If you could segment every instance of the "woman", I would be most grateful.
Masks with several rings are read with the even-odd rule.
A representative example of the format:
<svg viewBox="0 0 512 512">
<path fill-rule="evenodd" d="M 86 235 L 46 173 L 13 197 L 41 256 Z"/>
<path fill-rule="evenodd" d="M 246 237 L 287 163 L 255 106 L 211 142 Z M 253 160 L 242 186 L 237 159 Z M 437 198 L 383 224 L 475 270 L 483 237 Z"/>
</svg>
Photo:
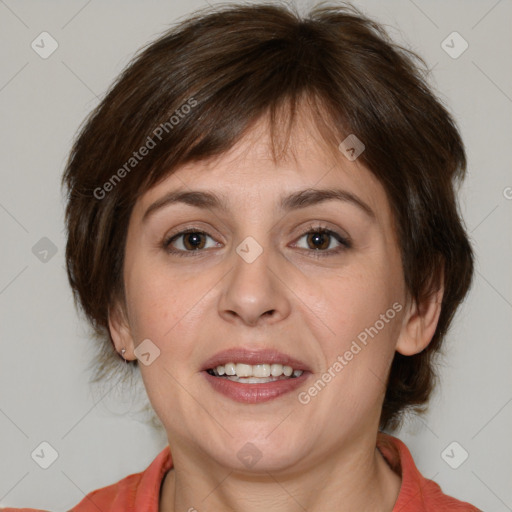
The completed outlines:
<svg viewBox="0 0 512 512">
<path fill-rule="evenodd" d="M 380 27 L 350 7 L 318 7 L 303 19 L 287 8 L 269 5 L 231 5 L 191 17 L 147 47 L 123 73 L 89 119 L 75 142 L 63 179 L 69 193 L 66 214 L 68 275 L 76 300 L 89 319 L 103 347 L 97 373 L 106 375 L 120 357 L 139 368 L 151 406 L 166 430 L 169 443 L 146 470 L 89 494 L 72 511 L 204 511 L 208 510 L 337 511 L 477 511 L 475 506 L 445 495 L 438 485 L 420 475 L 405 444 L 387 432 L 398 427 L 405 411 L 427 405 L 435 376 L 432 360 L 440 348 L 457 307 L 470 289 L 473 270 L 473 254 L 457 209 L 454 186 L 465 175 L 466 153 L 452 118 L 426 86 L 418 57 L 392 43 Z"/>
</svg>

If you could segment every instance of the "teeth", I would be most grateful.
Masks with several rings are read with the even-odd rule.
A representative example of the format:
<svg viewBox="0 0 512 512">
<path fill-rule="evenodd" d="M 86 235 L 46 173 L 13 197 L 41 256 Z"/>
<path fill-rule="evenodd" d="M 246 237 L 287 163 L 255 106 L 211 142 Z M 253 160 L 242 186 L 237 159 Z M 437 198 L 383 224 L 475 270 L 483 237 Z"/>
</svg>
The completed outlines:
<svg viewBox="0 0 512 512">
<path fill-rule="evenodd" d="M 243 364 L 241 363 L 237 363 L 236 366 L 236 375 L 239 377 L 252 377 L 256 375 L 253 375 L 252 365 Z"/>
<path fill-rule="evenodd" d="M 270 377 L 279 377 L 283 375 L 286 377 L 299 377 L 304 372 L 301 370 L 295 370 L 290 366 L 278 364 L 260 364 L 250 365 L 242 363 L 235 363 L 231 362 L 224 365 L 220 365 L 212 369 L 213 373 L 218 376 L 225 376 L 230 380 L 237 380 L 235 379 L 229 379 L 229 377 L 243 378 L 254 378 L 259 379 L 254 382 L 269 382 L 275 380 Z M 245 383 L 250 381 L 248 379 L 244 379 Z"/>
<path fill-rule="evenodd" d="M 270 365 L 261 364 L 257 364 L 257 365 L 248 366 L 252 371 L 252 376 L 261 378 L 265 378 L 270 376 L 271 374 L 271 369 Z M 238 376 L 238 371 L 237 374 Z"/>
<path fill-rule="evenodd" d="M 293 368 L 289 366 L 284 366 L 283 369 L 283 374 L 288 377 L 292 375 L 293 371 Z"/>
<path fill-rule="evenodd" d="M 273 377 L 264 378 L 252 377 L 246 377 L 230 376 L 226 379 L 236 382 L 247 384 L 258 384 L 276 381 L 277 380 L 283 380 L 283 378 Z"/>
<path fill-rule="evenodd" d="M 233 363 L 227 363 L 224 367 L 225 374 L 229 376 L 237 375 L 236 374 L 236 365 Z M 222 365 L 221 367 L 217 367 L 217 369 L 220 368 L 222 368 Z"/>
<path fill-rule="evenodd" d="M 272 364 L 270 367 L 270 371 L 271 375 L 275 377 L 280 376 L 283 374 L 283 365 L 279 364 Z"/>
</svg>

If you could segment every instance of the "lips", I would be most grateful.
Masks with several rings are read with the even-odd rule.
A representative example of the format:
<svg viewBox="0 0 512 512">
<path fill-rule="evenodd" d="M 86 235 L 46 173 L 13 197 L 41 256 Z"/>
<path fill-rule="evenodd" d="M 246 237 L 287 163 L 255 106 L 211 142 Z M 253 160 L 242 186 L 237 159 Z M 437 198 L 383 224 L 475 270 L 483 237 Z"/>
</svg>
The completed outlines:
<svg viewBox="0 0 512 512">
<path fill-rule="evenodd" d="M 288 396 L 306 383 L 309 378 L 312 374 L 308 372 L 304 372 L 300 377 L 274 381 L 265 383 L 253 384 L 234 382 L 226 379 L 215 377 L 205 371 L 200 373 L 213 390 L 235 402 L 246 404 L 259 404 L 271 401 L 281 397 Z"/>
<path fill-rule="evenodd" d="M 252 365 L 265 363 L 272 364 L 281 364 L 284 366 L 290 366 L 295 370 L 302 370 L 306 372 L 311 371 L 307 364 L 294 357 L 282 353 L 273 349 L 268 349 L 250 350 L 237 347 L 225 350 L 216 354 L 207 360 L 202 366 L 201 371 L 205 371 L 231 362 L 248 364 Z"/>
</svg>

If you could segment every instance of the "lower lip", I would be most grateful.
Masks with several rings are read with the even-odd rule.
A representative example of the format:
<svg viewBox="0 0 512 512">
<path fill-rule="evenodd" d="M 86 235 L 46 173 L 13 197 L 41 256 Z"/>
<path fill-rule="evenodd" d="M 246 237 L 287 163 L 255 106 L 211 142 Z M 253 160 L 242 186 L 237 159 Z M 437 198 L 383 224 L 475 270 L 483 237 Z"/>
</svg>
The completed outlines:
<svg viewBox="0 0 512 512">
<path fill-rule="evenodd" d="M 216 391 L 235 401 L 245 403 L 252 404 L 264 402 L 271 400 L 295 390 L 303 384 L 310 374 L 310 372 L 304 371 L 301 376 L 293 378 L 258 384 L 244 384 L 230 380 L 225 378 L 221 378 L 210 375 L 207 371 L 202 371 L 207 380 Z"/>
</svg>

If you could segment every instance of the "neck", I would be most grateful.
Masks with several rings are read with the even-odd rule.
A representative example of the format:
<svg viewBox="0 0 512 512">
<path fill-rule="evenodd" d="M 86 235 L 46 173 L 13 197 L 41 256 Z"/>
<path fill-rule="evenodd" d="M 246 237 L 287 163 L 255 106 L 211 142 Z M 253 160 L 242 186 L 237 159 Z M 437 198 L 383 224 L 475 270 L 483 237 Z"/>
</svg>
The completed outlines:
<svg viewBox="0 0 512 512">
<path fill-rule="evenodd" d="M 214 471 L 202 461 L 190 463 L 177 456 L 175 466 L 167 474 L 162 486 L 159 512 L 234 510 L 243 510 L 247 512 L 259 512 L 263 509 L 275 512 L 295 512 L 300 509 L 316 512 L 328 510 L 337 510 L 341 512 L 354 512 L 362 510 L 372 510 L 378 512 L 391 512 L 400 492 L 401 478 L 392 470 L 376 447 L 373 439 L 359 446 L 342 449 L 302 471 L 264 471 L 251 477 L 228 469 Z"/>
</svg>

